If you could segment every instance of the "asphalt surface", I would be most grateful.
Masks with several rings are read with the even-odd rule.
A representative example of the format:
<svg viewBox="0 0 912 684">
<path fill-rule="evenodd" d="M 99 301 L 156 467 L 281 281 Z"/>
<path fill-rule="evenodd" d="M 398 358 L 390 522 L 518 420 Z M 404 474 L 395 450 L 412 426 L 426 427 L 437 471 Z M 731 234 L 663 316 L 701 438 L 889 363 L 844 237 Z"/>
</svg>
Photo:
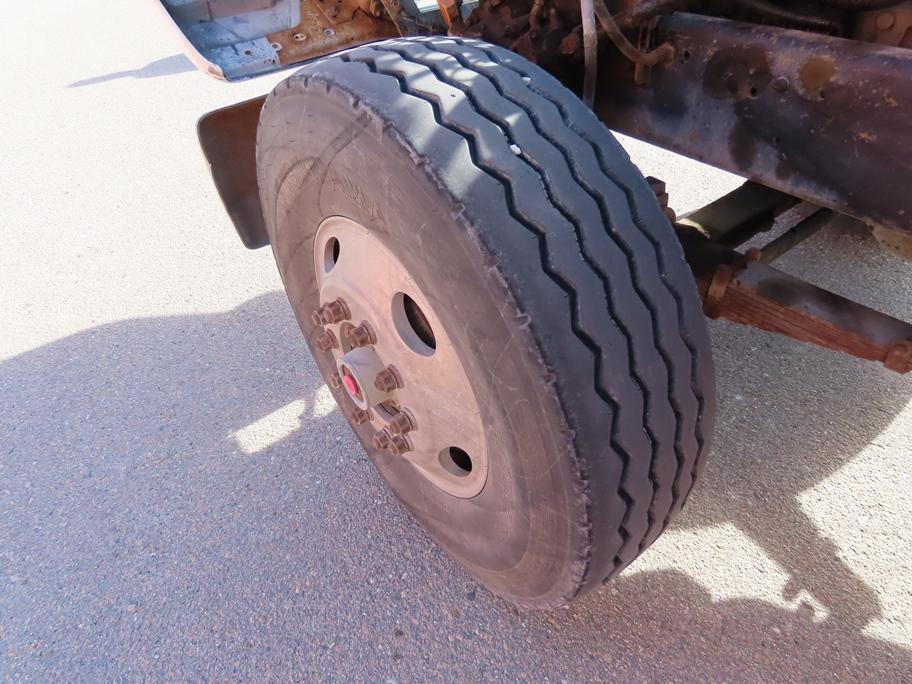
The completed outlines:
<svg viewBox="0 0 912 684">
<path fill-rule="evenodd" d="M 478 585 L 437 548 L 391 496 L 332 403 L 297 331 L 269 253 L 243 250 L 214 193 L 195 142 L 194 121 L 205 111 L 264 92 L 276 77 L 227 86 L 195 72 L 147 4 L 76 1 L 10 4 L 0 25 L 3 72 L 0 99 L 0 681 L 314 681 L 912 681 L 912 480 L 912 382 L 871 364 L 723 324 L 712 325 L 721 405 L 714 454 L 686 510 L 666 535 L 614 583 L 570 608 L 550 613 L 519 612 Z M 782 260 L 783 268 L 895 314 L 910 316 L 912 269 L 849 224 L 836 225 Z M 630 151 L 646 171 L 665 179 L 678 210 L 693 208 L 737 184 L 732 177 L 631 142 Z"/>
</svg>

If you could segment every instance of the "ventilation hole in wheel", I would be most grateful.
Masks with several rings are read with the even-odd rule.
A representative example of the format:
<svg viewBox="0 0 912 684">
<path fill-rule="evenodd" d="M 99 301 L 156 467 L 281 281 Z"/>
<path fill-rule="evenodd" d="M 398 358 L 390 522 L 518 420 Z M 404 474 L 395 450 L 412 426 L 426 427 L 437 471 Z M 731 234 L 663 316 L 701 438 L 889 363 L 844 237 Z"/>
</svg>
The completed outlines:
<svg viewBox="0 0 912 684">
<path fill-rule="evenodd" d="M 418 304 L 409 295 L 400 292 L 393 297 L 392 314 L 395 327 L 404 343 L 413 351 L 424 356 L 431 356 L 436 348 L 436 339 L 432 328 L 426 316 Z"/>
<path fill-rule="evenodd" d="M 464 477 L 469 475 L 472 471 L 472 461 L 469 455 L 465 451 L 458 447 L 451 446 L 442 450 L 439 455 L 439 461 L 441 466 L 450 474 L 457 477 Z"/>
<path fill-rule="evenodd" d="M 324 270 L 327 274 L 331 271 L 339 260 L 341 248 L 339 240 L 335 238 L 330 238 L 326 243 L 324 250 Z"/>
</svg>

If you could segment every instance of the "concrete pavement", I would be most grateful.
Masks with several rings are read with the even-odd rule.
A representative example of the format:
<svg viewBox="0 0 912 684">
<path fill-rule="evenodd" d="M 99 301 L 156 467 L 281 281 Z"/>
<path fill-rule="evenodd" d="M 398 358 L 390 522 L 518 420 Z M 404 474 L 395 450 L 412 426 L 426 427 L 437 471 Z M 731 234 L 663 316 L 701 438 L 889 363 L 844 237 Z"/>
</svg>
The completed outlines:
<svg viewBox="0 0 912 684">
<path fill-rule="evenodd" d="M 0 681 L 218 680 L 249 681 L 909 681 L 912 677 L 912 470 L 912 381 L 870 364 L 724 324 L 712 325 L 721 405 L 714 452 L 687 509 L 670 531 L 616 582 L 567 610 L 522 614 L 483 589 L 443 554 L 397 504 L 356 442 L 316 372 L 290 313 L 269 251 L 244 251 L 224 215 L 195 142 L 194 123 L 204 111 L 265 92 L 279 77 L 223 85 L 194 71 L 148 5 L 76 1 L 20 3 L 5 10 L 0 43 L 4 65 L 0 98 L 0 656 Z M 840 223 L 787 256 L 781 267 L 888 312 L 911 316 L 912 268 L 848 225 Z M 665 179 L 677 210 L 694 208 L 737 184 L 737 179 L 631 141 L 630 152 L 646 172 Z"/>
</svg>

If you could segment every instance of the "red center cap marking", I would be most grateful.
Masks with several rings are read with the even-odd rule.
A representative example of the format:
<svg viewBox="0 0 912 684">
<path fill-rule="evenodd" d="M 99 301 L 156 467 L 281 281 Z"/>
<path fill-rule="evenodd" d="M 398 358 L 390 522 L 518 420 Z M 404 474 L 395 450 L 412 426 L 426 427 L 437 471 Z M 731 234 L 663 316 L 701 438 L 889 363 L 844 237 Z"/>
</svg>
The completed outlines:
<svg viewBox="0 0 912 684">
<path fill-rule="evenodd" d="M 351 395 L 356 397 L 360 396 L 360 390 L 356 381 L 351 375 L 345 374 L 342 379 L 344 385 L 346 389 Z"/>
</svg>

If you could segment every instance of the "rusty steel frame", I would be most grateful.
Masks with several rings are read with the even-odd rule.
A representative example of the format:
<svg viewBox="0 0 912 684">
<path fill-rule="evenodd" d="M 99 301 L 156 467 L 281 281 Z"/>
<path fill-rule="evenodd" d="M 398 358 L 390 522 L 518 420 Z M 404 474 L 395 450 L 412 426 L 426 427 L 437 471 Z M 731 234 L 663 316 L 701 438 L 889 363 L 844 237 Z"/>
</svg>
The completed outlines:
<svg viewBox="0 0 912 684">
<path fill-rule="evenodd" d="M 658 20 L 650 35 L 655 44 L 670 44 L 676 53 L 673 62 L 652 68 L 644 85 L 635 83 L 633 65 L 618 56 L 601 70 L 596 107 L 599 115 L 611 128 L 746 177 L 764 185 L 865 221 L 903 231 L 912 231 L 912 78 L 912 50 L 685 13 L 677 13 Z"/>
<path fill-rule="evenodd" d="M 884 364 L 894 372 L 912 372 L 912 325 L 836 295 L 771 267 L 767 263 L 819 231 L 837 211 L 902 232 L 912 227 L 912 99 L 912 51 L 696 15 L 676 14 L 658 20 L 637 43 L 646 51 L 662 44 L 673 60 L 649 67 L 635 65 L 616 52 L 603 55 L 595 110 L 610 127 L 750 178 L 751 182 L 677 222 L 676 226 L 709 318 L 722 318 Z M 209 113 L 199 121 L 199 138 L 221 197 L 246 247 L 255 248 L 268 244 L 257 188 L 255 149 L 256 128 L 264 97 Z M 362 36 L 352 24 L 353 34 L 326 34 L 326 41 L 296 40 L 294 30 L 269 36 L 282 46 L 283 58 L 293 61 L 376 36 L 369 28 Z M 811 201 L 818 209 L 764 249 L 742 254 L 731 249 L 770 227 L 778 216 L 802 200 Z M 394 0 L 359 0 L 361 11 L 339 15 L 337 25 L 351 25 L 357 18 L 377 29 L 368 7 Z M 354 4 L 352 0 L 328 6 L 325 0 L 313 0 L 320 12 L 313 25 Z M 649 179 L 660 202 L 673 223 L 663 182 Z"/>
</svg>

